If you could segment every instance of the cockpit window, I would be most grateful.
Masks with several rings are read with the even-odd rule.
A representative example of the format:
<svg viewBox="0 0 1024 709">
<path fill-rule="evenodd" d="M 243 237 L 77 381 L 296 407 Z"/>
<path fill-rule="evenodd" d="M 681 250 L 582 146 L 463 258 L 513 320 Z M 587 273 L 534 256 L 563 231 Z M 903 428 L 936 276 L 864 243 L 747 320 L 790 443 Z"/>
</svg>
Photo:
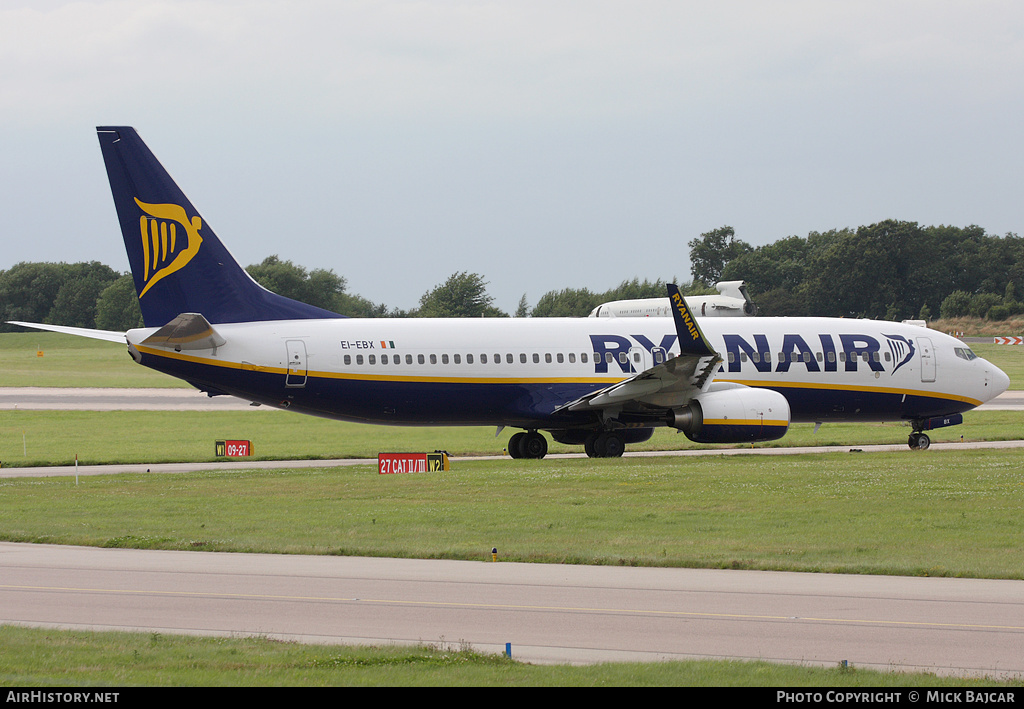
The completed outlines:
<svg viewBox="0 0 1024 709">
<path fill-rule="evenodd" d="M 977 354 L 976 356 L 971 349 L 958 347 L 954 349 L 955 354 L 960 358 L 969 361 L 977 358 Z"/>
</svg>

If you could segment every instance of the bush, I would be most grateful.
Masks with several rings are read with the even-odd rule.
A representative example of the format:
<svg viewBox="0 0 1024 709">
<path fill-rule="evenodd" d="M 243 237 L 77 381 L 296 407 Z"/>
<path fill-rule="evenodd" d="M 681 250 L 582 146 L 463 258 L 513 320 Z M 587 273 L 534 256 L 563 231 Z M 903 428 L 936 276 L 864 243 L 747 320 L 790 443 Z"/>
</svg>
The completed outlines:
<svg viewBox="0 0 1024 709">
<path fill-rule="evenodd" d="M 967 292 L 961 290 L 957 290 L 948 295 L 943 301 L 940 307 L 940 317 L 944 319 L 962 317 L 970 313 L 971 297 Z"/>
</svg>

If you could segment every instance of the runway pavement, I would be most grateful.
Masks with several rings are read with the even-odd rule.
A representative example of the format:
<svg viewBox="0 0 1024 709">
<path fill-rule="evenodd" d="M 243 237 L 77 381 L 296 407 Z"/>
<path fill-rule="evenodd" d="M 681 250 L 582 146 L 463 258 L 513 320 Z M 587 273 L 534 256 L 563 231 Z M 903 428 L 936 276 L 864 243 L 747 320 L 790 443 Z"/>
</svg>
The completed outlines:
<svg viewBox="0 0 1024 709">
<path fill-rule="evenodd" d="M 1000 677 L 1024 675 L 1024 596 L 1021 582 L 938 578 L 916 578 L 709 570 L 570 566 L 559 565 L 104 549 L 4 543 L 0 547 L 0 622 L 42 627 L 219 635 L 256 635 L 313 643 L 467 645 L 484 652 L 502 652 L 510 642 L 514 658 L 531 662 L 645 661 L 707 657 L 835 666 L 845 660 L 855 667 Z"/>
</svg>

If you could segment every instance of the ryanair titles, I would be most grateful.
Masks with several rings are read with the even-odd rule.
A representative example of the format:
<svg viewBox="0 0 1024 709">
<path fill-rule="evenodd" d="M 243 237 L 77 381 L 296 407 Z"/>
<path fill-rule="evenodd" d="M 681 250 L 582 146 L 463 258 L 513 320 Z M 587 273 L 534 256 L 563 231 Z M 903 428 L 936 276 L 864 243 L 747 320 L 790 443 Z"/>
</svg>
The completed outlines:
<svg viewBox="0 0 1024 709">
<path fill-rule="evenodd" d="M 861 367 L 876 372 L 886 371 L 888 362 L 891 374 L 910 361 L 916 350 L 912 341 L 898 335 L 883 335 L 885 343 L 872 335 L 849 333 L 835 335 L 828 333 L 811 336 L 810 341 L 802 334 L 785 334 L 771 342 L 766 334 L 754 334 L 748 337 L 736 334 L 723 334 L 725 349 L 721 371 L 736 373 L 753 370 L 760 373 L 789 371 L 793 368 L 802 367 L 808 372 L 856 372 Z M 658 353 L 668 353 L 677 342 L 676 334 L 668 334 L 657 345 L 644 335 L 590 335 L 595 357 L 595 374 L 605 374 L 615 367 L 627 374 L 636 372 L 634 352 L 645 352 L 643 369 L 659 362 Z"/>
</svg>

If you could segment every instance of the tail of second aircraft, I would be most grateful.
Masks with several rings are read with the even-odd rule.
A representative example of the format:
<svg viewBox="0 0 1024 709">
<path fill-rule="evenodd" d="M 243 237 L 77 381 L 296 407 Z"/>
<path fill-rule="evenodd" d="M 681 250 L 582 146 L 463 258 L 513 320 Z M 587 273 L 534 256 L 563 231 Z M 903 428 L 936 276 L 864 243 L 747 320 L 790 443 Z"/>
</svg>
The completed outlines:
<svg viewBox="0 0 1024 709">
<path fill-rule="evenodd" d="M 200 313 L 211 323 L 343 317 L 334 313 L 277 295 L 260 286 L 241 268 L 138 135 L 131 127 L 98 127 L 97 131 L 145 324 L 149 327 L 161 327 L 182 313 Z"/>
</svg>

